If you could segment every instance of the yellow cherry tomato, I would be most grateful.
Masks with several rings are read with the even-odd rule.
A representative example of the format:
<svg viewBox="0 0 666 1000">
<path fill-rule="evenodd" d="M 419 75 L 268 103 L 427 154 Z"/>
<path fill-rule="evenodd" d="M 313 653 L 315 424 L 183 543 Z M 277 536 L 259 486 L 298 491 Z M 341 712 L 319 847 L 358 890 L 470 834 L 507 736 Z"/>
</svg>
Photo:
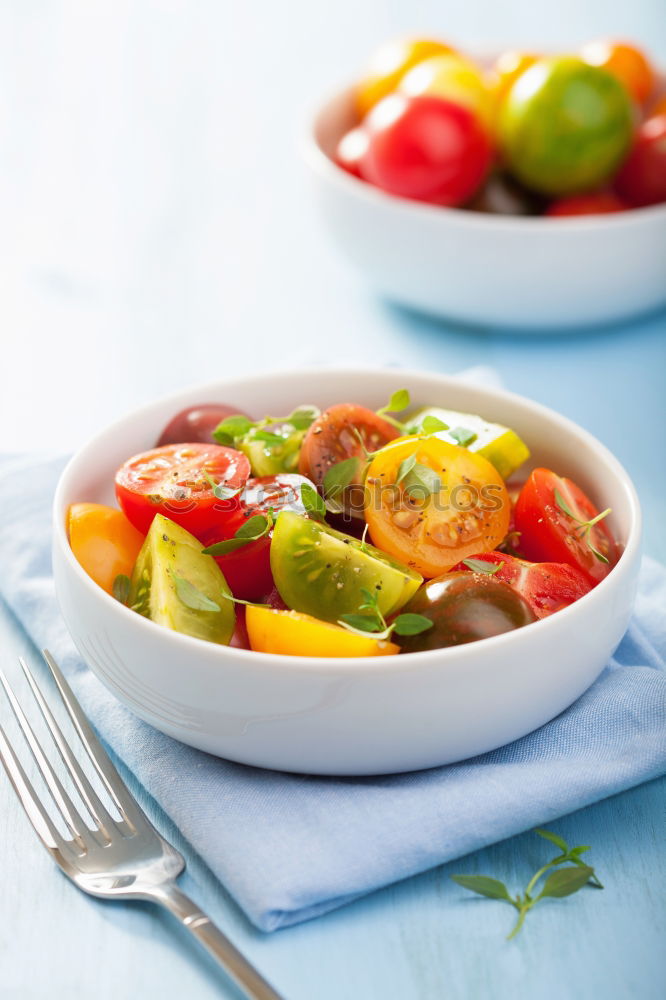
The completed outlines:
<svg viewBox="0 0 666 1000">
<path fill-rule="evenodd" d="M 246 625 L 251 648 L 255 651 L 276 654 L 321 657 L 361 657 L 390 655 L 399 653 L 399 646 L 391 642 L 355 634 L 337 625 L 319 620 L 309 615 L 293 611 L 280 610 L 256 605 L 248 605 L 246 611 Z"/>
<path fill-rule="evenodd" d="M 108 593 L 112 593 L 113 583 L 117 575 L 130 576 L 145 537 L 134 527 L 120 510 L 96 503 L 76 503 L 70 506 L 68 514 L 68 531 L 71 548 L 77 560 L 92 579 Z"/>
<path fill-rule="evenodd" d="M 402 78 L 412 67 L 423 60 L 435 55 L 453 52 L 452 48 L 444 43 L 431 39 L 402 39 L 389 42 L 376 51 L 367 68 L 366 74 L 359 83 L 356 94 L 357 111 L 363 118 L 373 106 L 396 89 Z"/>
<path fill-rule="evenodd" d="M 410 436 L 392 442 L 379 452 L 372 461 L 367 472 L 365 516 L 373 544 L 429 578 L 440 575 L 462 560 L 477 553 L 494 550 L 506 535 L 509 527 L 510 503 L 504 482 L 494 467 L 480 455 L 436 437 Z"/>
<path fill-rule="evenodd" d="M 495 108 L 499 106 L 515 82 L 522 73 L 537 61 L 538 57 L 536 54 L 514 50 L 509 50 L 502 53 L 495 62 L 490 72 L 489 80 Z"/>
<path fill-rule="evenodd" d="M 490 126 L 493 105 L 490 89 L 481 71 L 471 61 L 455 54 L 443 54 L 432 57 L 420 62 L 403 77 L 397 89 L 409 97 L 428 96 L 439 97 L 465 107 L 486 126 Z"/>
<path fill-rule="evenodd" d="M 580 53 L 582 60 L 588 64 L 605 69 L 619 80 L 637 103 L 642 104 L 648 99 L 655 85 L 655 73 L 649 61 L 643 52 L 635 46 L 606 39 L 599 39 L 584 45 Z"/>
</svg>

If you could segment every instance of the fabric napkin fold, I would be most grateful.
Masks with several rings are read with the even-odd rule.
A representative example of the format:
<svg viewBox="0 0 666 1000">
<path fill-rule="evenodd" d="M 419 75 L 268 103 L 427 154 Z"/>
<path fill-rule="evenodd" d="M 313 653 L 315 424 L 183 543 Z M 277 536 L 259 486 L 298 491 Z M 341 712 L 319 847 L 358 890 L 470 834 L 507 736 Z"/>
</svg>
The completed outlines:
<svg viewBox="0 0 666 1000">
<path fill-rule="evenodd" d="M 221 760 L 178 743 L 137 719 L 108 693 L 81 661 L 63 624 L 56 604 L 50 557 L 52 496 L 64 459 L 7 457 L 0 465 L 0 593 L 38 647 L 47 646 L 59 660 L 85 710 L 104 739 L 128 765 L 258 927 L 271 930 L 312 918 L 370 891 L 562 815 L 666 772 L 666 570 L 650 559 L 644 559 L 634 617 L 625 638 L 599 679 L 573 706 L 539 730 L 506 747 L 461 763 L 416 773 L 370 778 L 318 778 L 266 771 Z"/>
</svg>

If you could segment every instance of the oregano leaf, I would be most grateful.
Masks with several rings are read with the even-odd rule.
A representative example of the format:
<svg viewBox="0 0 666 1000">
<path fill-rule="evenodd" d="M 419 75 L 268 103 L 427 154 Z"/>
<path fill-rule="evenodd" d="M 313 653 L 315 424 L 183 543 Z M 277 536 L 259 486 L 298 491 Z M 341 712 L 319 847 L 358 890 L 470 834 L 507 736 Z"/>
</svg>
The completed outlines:
<svg viewBox="0 0 666 1000">
<path fill-rule="evenodd" d="M 552 872 L 546 880 L 538 898 L 563 898 L 574 893 L 583 887 L 594 874 L 594 869 L 586 865 L 562 868 Z"/>
<path fill-rule="evenodd" d="M 174 581 L 176 594 L 181 603 L 190 609 L 199 611 L 220 612 L 221 608 L 219 604 L 212 600 L 190 582 L 184 578 L 172 572 L 172 577 Z"/>
<path fill-rule="evenodd" d="M 457 427 L 449 431 L 449 436 L 454 439 L 459 446 L 463 447 L 467 447 L 475 441 L 476 441 L 478 437 L 477 433 L 467 428 L 461 427 Z"/>
<path fill-rule="evenodd" d="M 458 884 L 467 889 L 488 898 L 504 900 L 513 903 L 512 899 L 505 884 L 499 880 L 488 876 L 480 875 L 451 875 L 451 879 Z"/>
<path fill-rule="evenodd" d="M 396 633 L 401 636 L 408 636 L 417 635 L 433 627 L 433 621 L 429 618 L 420 614 L 410 613 L 405 613 L 398 616 L 394 621 L 393 626 Z"/>
<path fill-rule="evenodd" d="M 482 573 L 488 575 L 494 575 L 501 570 L 504 565 L 504 561 L 497 564 L 480 559 L 469 558 L 462 560 L 462 563 L 475 573 Z"/>
</svg>

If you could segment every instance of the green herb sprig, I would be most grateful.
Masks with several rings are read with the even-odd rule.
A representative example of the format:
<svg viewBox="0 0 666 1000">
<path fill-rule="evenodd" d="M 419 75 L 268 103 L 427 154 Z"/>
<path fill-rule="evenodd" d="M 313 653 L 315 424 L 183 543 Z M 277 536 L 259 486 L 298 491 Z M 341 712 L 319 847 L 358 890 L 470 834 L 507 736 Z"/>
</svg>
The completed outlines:
<svg viewBox="0 0 666 1000">
<path fill-rule="evenodd" d="M 245 546 L 267 535 L 275 524 L 275 517 L 273 509 L 269 508 L 265 514 L 256 514 L 247 519 L 238 529 L 232 538 L 220 541 L 202 549 L 202 553 L 213 556 L 221 556 Z"/>
<path fill-rule="evenodd" d="M 344 614 L 337 623 L 355 634 L 363 634 L 372 633 L 374 637 L 380 640 L 389 639 L 394 631 L 397 635 L 404 636 L 418 635 L 434 626 L 432 620 L 422 615 L 410 613 L 401 614 L 389 625 L 386 621 L 378 605 L 378 594 L 361 587 L 361 593 L 365 601 L 359 605 L 358 614 Z"/>
<path fill-rule="evenodd" d="M 492 576 L 498 573 L 506 563 L 502 561 L 498 564 L 490 563 L 484 560 L 471 558 L 461 560 L 465 566 L 475 573 L 481 573 Z"/>
<path fill-rule="evenodd" d="M 577 523 L 572 530 L 573 533 L 577 533 L 579 538 L 586 543 L 595 557 L 601 562 L 605 564 L 609 564 L 609 558 L 594 546 L 591 539 L 591 531 L 594 526 L 609 515 L 613 509 L 607 508 L 590 520 L 584 520 L 578 517 L 571 509 L 558 490 L 554 489 L 554 495 L 557 506 L 569 517 Z"/>
<path fill-rule="evenodd" d="M 214 429 L 213 436 L 217 443 L 226 446 L 235 446 L 249 436 L 270 445 L 283 444 L 286 436 L 295 431 L 306 431 L 320 414 L 320 410 L 316 406 L 302 405 L 286 416 L 282 417 L 267 416 L 258 421 L 253 421 L 249 418 L 241 414 L 234 414 L 227 417 Z M 270 425 L 286 425 L 289 429 L 286 435 L 275 433 L 265 429 Z"/>
<path fill-rule="evenodd" d="M 514 938 L 523 926 L 527 914 L 537 903 L 546 898 L 563 898 L 574 893 L 588 884 L 594 888 L 603 889 L 603 886 L 596 875 L 594 869 L 581 859 L 581 855 L 589 850 L 589 846 L 583 845 L 570 847 L 564 839 L 551 831 L 537 828 L 534 832 L 559 848 L 560 853 L 536 872 L 530 880 L 523 893 L 511 896 L 505 884 L 499 880 L 485 875 L 451 875 L 452 880 L 463 887 L 482 896 L 507 902 L 518 911 L 518 920 L 506 940 Z M 549 872 L 538 894 L 534 894 L 538 883 Z"/>
<path fill-rule="evenodd" d="M 302 504 L 308 516 L 320 522 L 325 521 L 326 507 L 324 501 L 315 488 L 307 482 L 301 485 L 300 495 Z"/>
</svg>

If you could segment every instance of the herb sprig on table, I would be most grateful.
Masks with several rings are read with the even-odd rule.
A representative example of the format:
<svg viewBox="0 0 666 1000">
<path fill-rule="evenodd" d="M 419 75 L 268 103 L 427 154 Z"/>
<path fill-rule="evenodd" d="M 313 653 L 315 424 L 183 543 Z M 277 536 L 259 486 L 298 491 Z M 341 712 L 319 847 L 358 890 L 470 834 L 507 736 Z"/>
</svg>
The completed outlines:
<svg viewBox="0 0 666 1000">
<path fill-rule="evenodd" d="M 588 865 L 581 859 L 581 855 L 589 850 L 589 846 L 583 845 L 570 847 L 562 837 L 546 829 L 536 829 L 535 833 L 552 843 L 559 848 L 560 853 L 536 872 L 527 885 L 524 892 L 511 896 L 505 884 L 499 880 L 486 875 L 450 875 L 453 881 L 471 891 L 489 898 L 507 902 L 518 911 L 518 919 L 507 939 L 512 939 L 521 929 L 529 911 L 544 898 L 561 898 L 571 895 L 586 885 L 600 889 L 604 888 L 595 873 L 594 868 Z M 535 894 L 538 882 L 547 875 L 539 892 Z"/>
</svg>

